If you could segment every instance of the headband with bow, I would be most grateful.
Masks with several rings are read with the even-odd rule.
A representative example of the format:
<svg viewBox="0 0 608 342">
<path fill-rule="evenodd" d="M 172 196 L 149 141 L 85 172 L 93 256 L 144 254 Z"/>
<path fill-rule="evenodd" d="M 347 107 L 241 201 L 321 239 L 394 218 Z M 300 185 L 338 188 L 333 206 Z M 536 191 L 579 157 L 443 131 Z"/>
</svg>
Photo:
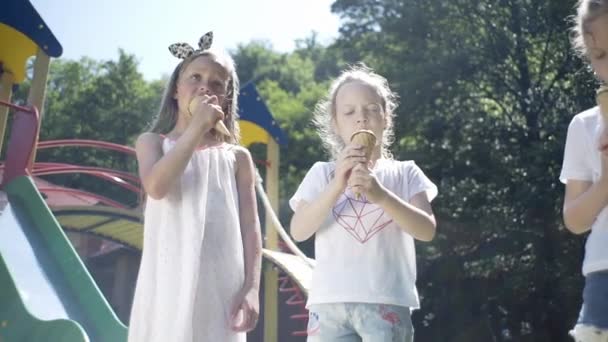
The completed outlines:
<svg viewBox="0 0 608 342">
<path fill-rule="evenodd" d="M 176 57 L 181 59 L 185 59 L 209 49 L 211 47 L 213 40 L 213 32 L 211 31 L 205 34 L 200 38 L 198 43 L 199 49 L 196 50 L 191 46 L 187 43 L 183 43 L 183 42 L 171 44 L 168 48 L 172 55 Z"/>
</svg>

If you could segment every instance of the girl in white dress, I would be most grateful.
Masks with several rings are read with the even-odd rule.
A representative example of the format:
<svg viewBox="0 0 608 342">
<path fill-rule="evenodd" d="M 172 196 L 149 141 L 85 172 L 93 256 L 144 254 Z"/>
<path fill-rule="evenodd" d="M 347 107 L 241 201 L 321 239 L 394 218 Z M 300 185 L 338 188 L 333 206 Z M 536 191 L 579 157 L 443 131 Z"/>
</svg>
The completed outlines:
<svg viewBox="0 0 608 342">
<path fill-rule="evenodd" d="M 229 56 L 209 51 L 213 35 L 209 33 L 202 37 L 197 50 L 184 43 L 174 44 L 169 48 L 173 55 L 184 60 L 175 69 L 169 81 L 158 116 L 151 130 L 137 138 L 136 149 L 140 176 L 147 195 L 144 220 L 144 245 L 129 328 L 129 342 L 153 342 L 246 341 L 246 333 L 256 326 L 259 309 L 259 285 L 261 258 L 261 238 L 254 189 L 254 168 L 251 157 L 246 149 L 236 145 L 238 140 L 237 111 L 238 82 L 233 61 Z M 220 119 L 228 129 L 229 135 L 221 135 L 215 128 Z"/>
</svg>

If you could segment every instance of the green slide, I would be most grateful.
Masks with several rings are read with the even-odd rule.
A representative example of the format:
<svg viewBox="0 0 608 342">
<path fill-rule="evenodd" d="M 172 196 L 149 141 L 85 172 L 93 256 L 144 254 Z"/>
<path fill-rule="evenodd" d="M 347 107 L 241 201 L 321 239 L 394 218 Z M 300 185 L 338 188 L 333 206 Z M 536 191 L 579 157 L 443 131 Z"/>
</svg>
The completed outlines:
<svg viewBox="0 0 608 342">
<path fill-rule="evenodd" d="M 95 283 L 29 176 L 18 176 L 7 183 L 4 188 L 8 198 L 8 204 L 0 214 L 0 342 L 49 342 L 96 341 L 119 342 L 126 341 L 127 329 L 119 320 Z"/>
</svg>

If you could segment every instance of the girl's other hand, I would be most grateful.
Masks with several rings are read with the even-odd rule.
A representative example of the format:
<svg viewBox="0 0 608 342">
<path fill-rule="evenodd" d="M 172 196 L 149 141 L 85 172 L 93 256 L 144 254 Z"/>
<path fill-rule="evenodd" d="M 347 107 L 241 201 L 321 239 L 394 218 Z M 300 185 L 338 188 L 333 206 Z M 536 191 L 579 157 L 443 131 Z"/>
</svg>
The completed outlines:
<svg viewBox="0 0 608 342">
<path fill-rule="evenodd" d="M 258 290 L 251 288 L 248 289 L 244 288 L 235 296 L 234 302 L 231 310 L 232 328 L 234 331 L 243 332 L 248 332 L 252 330 L 256 327 L 259 315 L 259 294 Z"/>
<path fill-rule="evenodd" d="M 347 184 L 355 193 L 359 193 L 364 195 L 369 202 L 377 204 L 381 202 L 387 195 L 387 191 L 378 180 L 371 170 L 365 165 L 360 163 L 353 168 L 352 173 Z"/>
</svg>

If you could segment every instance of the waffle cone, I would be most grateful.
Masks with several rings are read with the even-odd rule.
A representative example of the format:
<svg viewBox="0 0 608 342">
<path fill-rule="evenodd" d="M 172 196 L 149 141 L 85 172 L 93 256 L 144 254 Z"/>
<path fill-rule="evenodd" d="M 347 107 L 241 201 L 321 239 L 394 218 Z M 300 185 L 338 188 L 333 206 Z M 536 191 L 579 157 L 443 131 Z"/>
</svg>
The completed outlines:
<svg viewBox="0 0 608 342">
<path fill-rule="evenodd" d="M 359 130 L 351 135 L 351 142 L 357 144 L 362 145 L 364 150 L 366 160 L 369 162 L 373 150 L 377 143 L 377 139 L 375 135 L 372 131 L 368 130 Z M 356 192 L 355 195 L 357 199 L 360 199 L 361 195 L 360 193 Z"/>
<path fill-rule="evenodd" d="M 359 130 L 351 135 L 351 142 L 361 145 L 364 147 L 365 156 L 368 161 L 370 160 L 373 150 L 377 143 L 377 139 L 375 135 L 372 131 L 368 130 Z"/>
</svg>

